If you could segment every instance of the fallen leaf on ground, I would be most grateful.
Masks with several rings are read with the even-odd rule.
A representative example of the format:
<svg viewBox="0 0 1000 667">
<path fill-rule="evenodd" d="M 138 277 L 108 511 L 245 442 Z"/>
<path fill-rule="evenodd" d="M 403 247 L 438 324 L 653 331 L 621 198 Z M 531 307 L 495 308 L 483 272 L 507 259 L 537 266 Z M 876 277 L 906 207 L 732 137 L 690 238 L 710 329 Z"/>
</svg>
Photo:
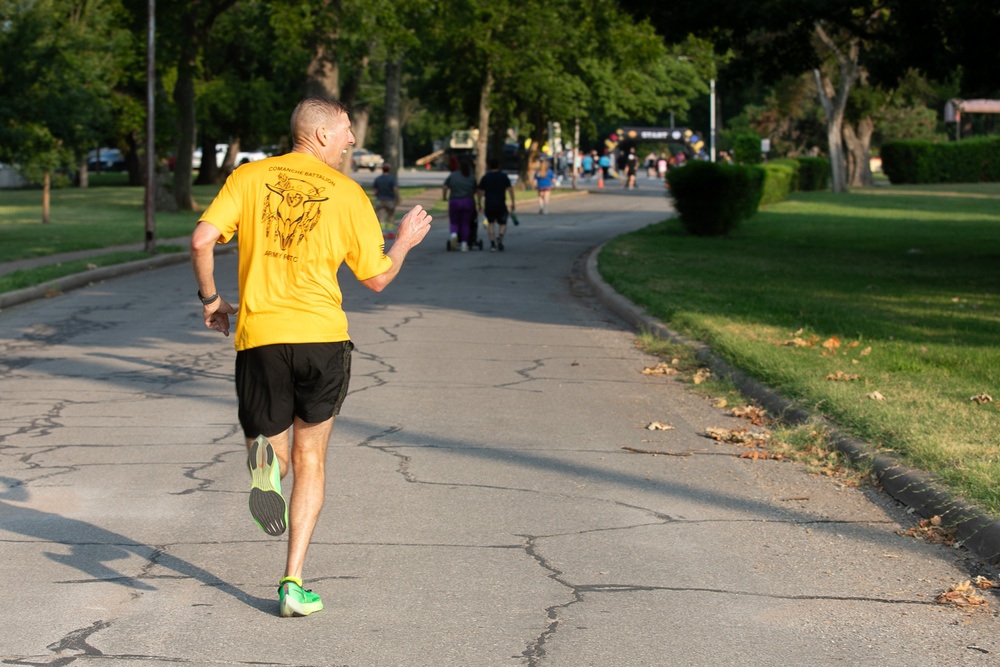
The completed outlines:
<svg viewBox="0 0 1000 667">
<path fill-rule="evenodd" d="M 793 338 L 785 341 L 780 344 L 784 346 L 797 347 L 811 347 L 814 343 L 811 341 L 807 341 L 797 336 Z"/>
<path fill-rule="evenodd" d="M 839 348 L 841 344 L 838 337 L 835 336 L 828 339 L 822 343 L 822 347 L 828 350 L 833 351 Z"/>
<path fill-rule="evenodd" d="M 871 346 L 867 347 L 859 353 L 859 356 L 868 356 L 871 352 L 872 350 Z"/>
<path fill-rule="evenodd" d="M 977 395 L 971 397 L 970 400 L 980 405 L 994 401 L 992 397 L 984 392 Z"/>
<path fill-rule="evenodd" d="M 730 415 L 750 421 L 752 424 L 760 426 L 764 424 L 766 417 L 766 410 L 752 405 L 732 408 L 729 412 Z"/>
<path fill-rule="evenodd" d="M 664 431 L 667 430 L 672 430 L 675 428 L 671 425 L 667 424 L 657 421 L 654 421 L 647 425 L 645 429 L 653 431 L 658 430 Z"/>
<path fill-rule="evenodd" d="M 666 362 L 661 362 L 654 366 L 643 369 L 642 373 L 648 375 L 675 375 L 680 372 L 674 367 Z"/>
<path fill-rule="evenodd" d="M 87 263 L 86 268 L 89 270 L 94 270 L 98 268 L 98 265 L 94 263 Z"/>
<path fill-rule="evenodd" d="M 936 597 L 935 601 L 942 604 L 948 604 L 959 607 L 985 607 L 989 605 L 985 598 L 975 589 L 969 580 L 961 583 L 953 585 Z"/>
<path fill-rule="evenodd" d="M 882 401 L 886 400 L 884 396 L 878 391 L 874 391 L 867 394 L 867 398 L 878 401 Z"/>
<path fill-rule="evenodd" d="M 732 429 L 710 427 L 706 429 L 705 435 L 715 440 L 726 443 L 752 447 L 761 445 L 770 440 L 770 433 L 764 432 L 753 432 L 746 428 Z"/>
<path fill-rule="evenodd" d="M 825 379 L 832 381 L 853 381 L 859 379 L 859 374 L 848 374 L 838 370 L 836 373 L 828 374 Z"/>
<path fill-rule="evenodd" d="M 693 379 L 694 384 L 700 384 L 707 380 L 711 375 L 711 371 L 707 368 L 701 368 L 694 374 Z"/>
<path fill-rule="evenodd" d="M 784 457 L 780 454 L 773 453 L 765 450 L 752 450 L 754 451 L 744 452 L 739 455 L 739 458 L 743 459 L 760 460 L 779 460 Z"/>
<path fill-rule="evenodd" d="M 714 407 L 722 409 L 728 405 L 728 401 L 724 398 L 719 398 L 713 403 Z"/>
<path fill-rule="evenodd" d="M 957 540 L 956 530 L 952 527 L 944 527 L 940 516 L 934 516 L 934 517 L 920 521 L 917 526 L 912 527 L 904 531 L 900 531 L 898 534 L 915 538 L 929 543 L 940 544 L 947 546 L 954 546 Z"/>
<path fill-rule="evenodd" d="M 984 590 L 991 589 L 997 587 L 997 584 L 987 578 L 980 575 L 976 577 L 973 583 L 978 589 Z"/>
</svg>

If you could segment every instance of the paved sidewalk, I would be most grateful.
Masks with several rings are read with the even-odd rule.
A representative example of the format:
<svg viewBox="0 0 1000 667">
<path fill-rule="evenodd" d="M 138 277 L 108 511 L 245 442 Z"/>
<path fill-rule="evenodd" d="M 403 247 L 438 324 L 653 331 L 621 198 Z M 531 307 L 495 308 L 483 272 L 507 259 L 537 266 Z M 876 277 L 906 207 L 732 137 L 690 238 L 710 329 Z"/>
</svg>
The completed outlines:
<svg viewBox="0 0 1000 667">
<path fill-rule="evenodd" d="M 465 667 L 840 665 L 868 666 L 993 665 L 1000 650 L 995 595 L 986 590 L 987 612 L 937 604 L 937 594 L 980 573 L 996 577 L 974 554 L 901 536 L 916 520 L 883 493 L 808 474 L 800 465 L 739 458 L 740 449 L 704 438 L 705 429 L 744 424 L 689 391 L 683 379 L 642 374 L 655 361 L 634 347 L 634 330 L 602 305 L 585 269 L 593 249 L 612 237 L 658 220 L 668 213 L 662 195 L 604 192 L 553 202 L 551 216 L 524 213 L 502 252 L 445 253 L 446 221 L 436 220 L 427 241 L 413 252 L 398 282 L 376 295 L 344 273 L 344 296 L 356 348 L 350 393 L 331 440 L 327 502 L 307 561 L 306 584 L 323 596 L 327 609 L 306 619 L 276 619 L 276 588 L 286 544 L 257 530 L 247 511 L 248 475 L 235 409 L 232 341 L 204 329 L 188 265 L 166 266 L 3 310 L 0 324 L 0 576 L 31 593 L 1 600 L 0 660 L 7 664 L 99 666 L 211 665 Z M 219 290 L 235 295 L 236 256 L 218 257 Z M 674 428 L 651 432 L 652 420 Z"/>
</svg>

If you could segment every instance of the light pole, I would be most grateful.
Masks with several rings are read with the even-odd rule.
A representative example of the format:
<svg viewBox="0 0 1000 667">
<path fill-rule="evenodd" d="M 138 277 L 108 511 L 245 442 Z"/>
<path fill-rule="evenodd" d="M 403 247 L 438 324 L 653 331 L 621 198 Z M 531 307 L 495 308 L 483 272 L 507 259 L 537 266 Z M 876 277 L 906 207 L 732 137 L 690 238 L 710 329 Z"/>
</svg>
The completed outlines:
<svg viewBox="0 0 1000 667">
<path fill-rule="evenodd" d="M 156 252 L 155 237 L 156 164 L 155 145 L 155 0 L 148 0 L 147 53 L 147 84 L 146 95 L 147 107 L 146 130 L 146 151 L 145 216 L 145 252 L 152 254 Z"/>
<path fill-rule="evenodd" d="M 712 163 L 716 162 L 716 100 L 715 79 L 710 79 L 710 159 Z"/>
</svg>

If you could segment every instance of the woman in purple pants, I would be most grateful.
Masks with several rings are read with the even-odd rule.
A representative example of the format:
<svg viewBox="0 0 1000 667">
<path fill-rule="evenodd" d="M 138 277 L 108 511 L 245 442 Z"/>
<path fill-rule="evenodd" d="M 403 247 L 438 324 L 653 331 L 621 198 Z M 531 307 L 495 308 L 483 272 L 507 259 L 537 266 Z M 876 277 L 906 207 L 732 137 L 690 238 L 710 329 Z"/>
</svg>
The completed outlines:
<svg viewBox="0 0 1000 667">
<path fill-rule="evenodd" d="M 469 159 L 459 160 L 458 170 L 452 171 L 444 182 L 442 194 L 442 198 L 449 202 L 450 237 L 447 244 L 447 250 L 455 250 L 468 251 L 469 243 L 473 241 L 472 235 L 476 219 L 476 206 L 474 200 L 477 184 Z"/>
</svg>

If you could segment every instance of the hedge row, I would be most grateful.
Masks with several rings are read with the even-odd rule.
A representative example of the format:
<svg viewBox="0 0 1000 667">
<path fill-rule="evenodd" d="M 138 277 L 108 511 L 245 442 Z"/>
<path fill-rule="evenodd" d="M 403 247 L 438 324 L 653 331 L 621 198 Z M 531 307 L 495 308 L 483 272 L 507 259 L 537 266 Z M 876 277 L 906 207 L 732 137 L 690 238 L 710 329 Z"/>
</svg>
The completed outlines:
<svg viewBox="0 0 1000 667">
<path fill-rule="evenodd" d="M 690 161 L 682 168 L 670 170 L 667 174 L 667 182 L 682 224 L 689 233 L 701 236 L 714 236 L 727 234 L 743 220 L 753 216 L 756 212 L 761 198 L 764 173 L 762 169 L 753 166 L 727 165 L 703 161 Z"/>
<path fill-rule="evenodd" d="M 829 180 L 829 162 L 818 158 L 774 160 L 763 165 L 731 165 L 697 161 L 690 162 L 682 168 L 670 170 L 667 175 L 670 193 L 682 224 L 689 233 L 701 236 L 726 235 L 741 222 L 755 215 L 759 206 L 784 201 L 792 191 L 825 188 Z"/>
<path fill-rule="evenodd" d="M 883 170 L 893 184 L 977 182 L 1000 182 L 1000 137 L 981 137 L 966 139 L 958 142 L 940 143 L 913 140 L 889 142 L 883 145 L 881 152 Z"/>
</svg>

